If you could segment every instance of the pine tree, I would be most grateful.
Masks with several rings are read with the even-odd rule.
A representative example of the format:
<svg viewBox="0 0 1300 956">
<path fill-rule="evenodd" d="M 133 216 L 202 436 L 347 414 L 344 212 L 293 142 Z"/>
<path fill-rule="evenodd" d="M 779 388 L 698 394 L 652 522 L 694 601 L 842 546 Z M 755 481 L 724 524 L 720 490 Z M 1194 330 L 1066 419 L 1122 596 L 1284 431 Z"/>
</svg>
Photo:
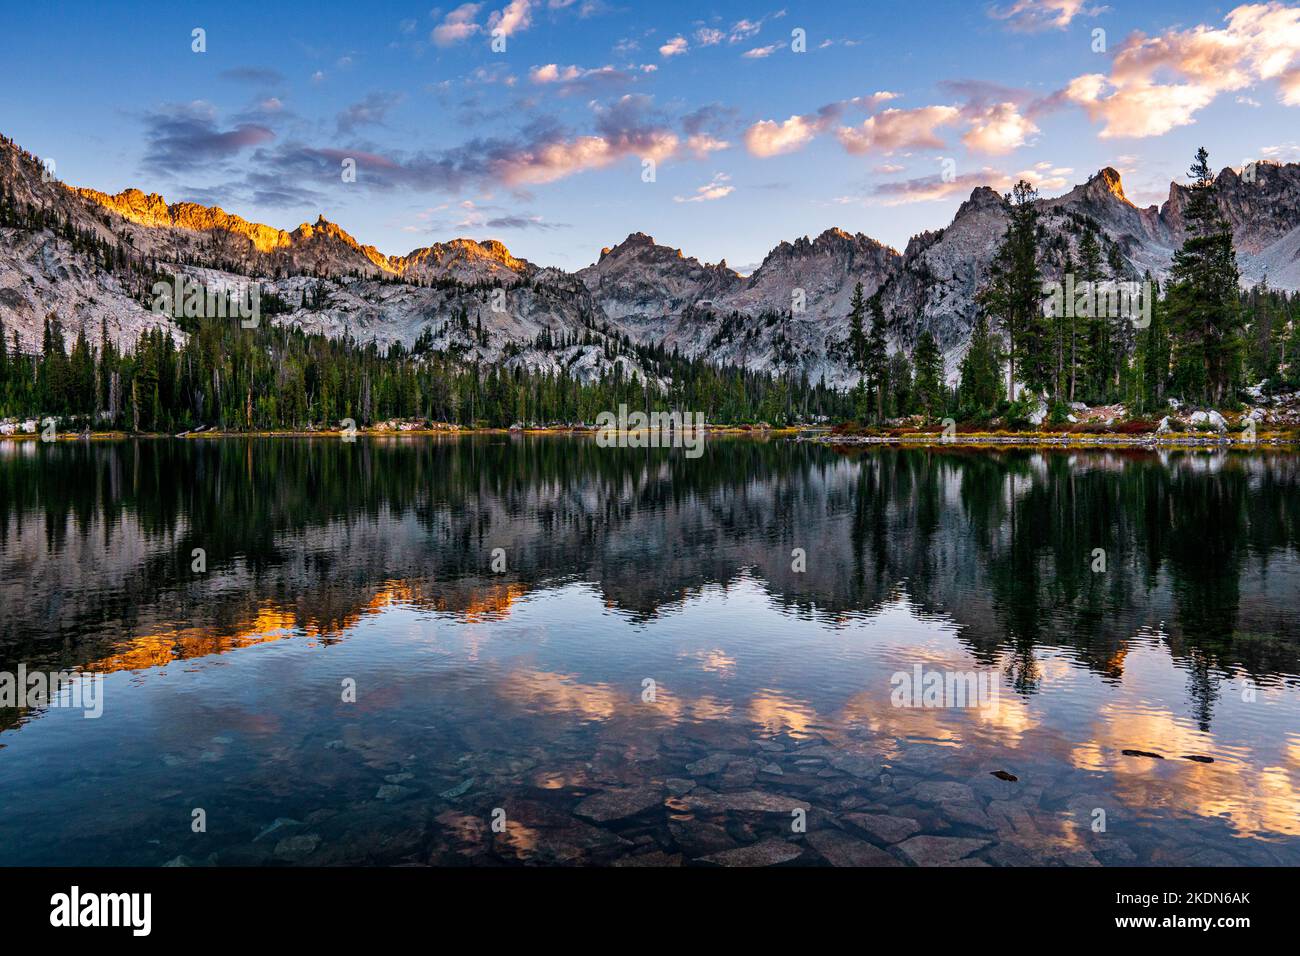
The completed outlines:
<svg viewBox="0 0 1300 956">
<path fill-rule="evenodd" d="M 944 373 L 942 356 L 933 335 L 927 330 L 920 333 L 914 353 L 913 402 L 919 413 L 931 418 L 942 410 Z"/>
<path fill-rule="evenodd" d="M 1169 294 L 1169 317 L 1175 344 L 1175 363 L 1181 383 L 1189 394 L 1214 405 L 1223 405 L 1236 381 L 1241 348 L 1240 331 L 1242 322 L 1238 286 L 1239 276 L 1231 230 L 1217 203 L 1216 183 L 1204 147 L 1199 148 L 1189 174 L 1193 181 L 1184 212 L 1188 236 L 1174 257 Z"/>
<path fill-rule="evenodd" d="M 861 375 L 865 375 L 865 361 L 867 350 L 866 336 L 864 330 L 865 305 L 862 286 L 860 282 L 855 285 L 850 305 L 848 347 L 850 364 Z"/>
<path fill-rule="evenodd" d="M 1090 222 L 1085 229 L 1079 245 L 1080 262 L 1079 283 L 1086 283 L 1091 293 L 1083 300 L 1089 304 L 1081 328 L 1082 344 L 1080 359 L 1083 364 L 1083 392 L 1086 398 L 1094 402 L 1105 402 L 1108 376 L 1108 362 L 1110 354 L 1109 326 L 1105 315 L 1094 315 L 1092 306 L 1097 303 L 1096 289 L 1103 278 L 1101 248 Z M 1077 329 L 1079 322 L 1077 317 L 1073 321 Z M 1072 402 L 1075 393 L 1072 388 L 1071 393 Z"/>
<path fill-rule="evenodd" d="M 10 405 L 10 363 L 3 319 L 0 319 L 0 415 L 5 415 L 9 413 Z M 3 206 L 3 193 L 0 191 L 0 206 Z"/>
<path fill-rule="evenodd" d="M 886 328 L 886 322 L 880 295 L 878 292 L 870 301 L 872 320 L 870 332 L 867 339 L 864 364 L 869 386 L 875 397 L 875 415 L 877 423 L 883 419 L 884 405 L 884 395 L 888 364 L 888 352 Z"/>
<path fill-rule="evenodd" d="M 1001 371 L 1001 355 L 997 339 L 989 330 L 986 318 L 982 312 L 977 313 L 967 352 L 961 364 L 959 386 L 962 416 L 978 418 L 991 416 L 996 410 L 1004 398 Z"/>
<path fill-rule="evenodd" d="M 1150 324 L 1142 333 L 1141 344 L 1143 396 L 1143 407 L 1149 410 L 1161 407 L 1165 401 L 1165 390 L 1170 370 L 1171 344 L 1163 303 L 1158 294 L 1158 288 L 1148 273 L 1146 280 L 1151 291 L 1152 307 Z"/>
<path fill-rule="evenodd" d="M 1007 392 L 1014 396 L 1017 379 L 1034 392 L 1046 391 L 1051 381 L 1051 356 L 1049 326 L 1044 314 L 1041 274 L 1038 263 L 1037 235 L 1038 217 L 1035 205 L 1037 193 L 1028 182 L 1021 179 L 1007 198 L 1009 214 L 1008 227 L 992 263 L 989 283 L 977 296 L 978 303 L 988 315 L 1000 320 L 1007 342 Z"/>
<path fill-rule="evenodd" d="M 1277 376 L 1279 358 L 1275 341 L 1273 298 L 1265 282 L 1261 282 L 1250 291 L 1249 299 L 1251 318 L 1251 331 L 1248 364 L 1252 383 L 1274 381 Z"/>
</svg>

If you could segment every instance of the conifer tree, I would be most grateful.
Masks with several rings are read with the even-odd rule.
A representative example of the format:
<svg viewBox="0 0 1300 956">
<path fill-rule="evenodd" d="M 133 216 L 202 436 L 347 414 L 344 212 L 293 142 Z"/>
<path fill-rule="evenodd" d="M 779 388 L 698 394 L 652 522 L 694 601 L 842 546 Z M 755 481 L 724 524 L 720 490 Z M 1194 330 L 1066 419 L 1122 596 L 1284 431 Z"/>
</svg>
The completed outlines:
<svg viewBox="0 0 1300 956">
<path fill-rule="evenodd" d="M 1218 205 L 1216 185 L 1205 147 L 1199 148 L 1188 174 L 1193 181 L 1184 211 L 1187 238 L 1174 256 L 1169 293 L 1169 320 L 1174 337 L 1175 363 L 1181 383 L 1191 395 L 1213 405 L 1223 405 L 1236 381 L 1241 348 L 1240 333 L 1242 321 L 1238 288 L 1239 276 L 1231 230 Z"/>
<path fill-rule="evenodd" d="M 959 386 L 962 415 L 966 417 L 987 417 L 996 411 L 1004 396 L 1001 372 L 1001 354 L 996 336 L 991 333 L 985 316 L 981 311 L 976 317 L 972 330 L 969 346 L 960 368 Z"/>
<path fill-rule="evenodd" d="M 918 338 L 914 354 L 913 403 L 918 412 L 932 419 L 942 410 L 944 373 L 942 356 L 933 335 L 926 329 Z"/>
<path fill-rule="evenodd" d="M 989 283 L 977 294 L 978 305 L 1001 324 L 1007 342 L 1007 393 L 1014 396 L 1016 381 L 1022 381 L 1031 391 L 1046 392 L 1051 380 L 1051 353 L 1047 320 L 1044 314 L 1042 282 L 1038 259 L 1038 216 L 1036 208 L 1037 192 L 1027 181 L 1020 180 L 1007 198 L 1009 223 L 991 267 Z"/>
</svg>

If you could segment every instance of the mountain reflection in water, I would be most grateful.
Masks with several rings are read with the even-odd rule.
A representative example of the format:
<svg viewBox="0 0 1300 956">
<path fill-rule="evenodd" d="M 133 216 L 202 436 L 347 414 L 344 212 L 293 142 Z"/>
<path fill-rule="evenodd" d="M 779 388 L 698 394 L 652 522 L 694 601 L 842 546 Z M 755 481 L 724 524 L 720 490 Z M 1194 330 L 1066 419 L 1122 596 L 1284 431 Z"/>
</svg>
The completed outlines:
<svg viewBox="0 0 1300 956">
<path fill-rule="evenodd" d="M 0 708 L 0 864 L 545 863 L 711 862 L 1065 864 L 1300 864 L 1299 458 L 1277 454 L 870 449 L 848 454 L 792 441 L 712 440 L 699 460 L 668 450 L 601 448 L 586 438 L 484 436 L 455 438 L 217 440 L 0 444 L 0 672 L 71 669 L 106 675 L 100 720 L 61 707 Z M 894 707 L 890 677 L 915 669 L 997 673 L 1002 690 L 996 708 Z M 790 830 L 794 807 L 808 807 L 806 834 Z M 207 832 L 192 832 L 193 808 L 206 809 Z M 505 809 L 505 832 L 490 829 L 493 809 Z M 204 550 L 207 571 L 191 571 L 194 549 Z"/>
</svg>

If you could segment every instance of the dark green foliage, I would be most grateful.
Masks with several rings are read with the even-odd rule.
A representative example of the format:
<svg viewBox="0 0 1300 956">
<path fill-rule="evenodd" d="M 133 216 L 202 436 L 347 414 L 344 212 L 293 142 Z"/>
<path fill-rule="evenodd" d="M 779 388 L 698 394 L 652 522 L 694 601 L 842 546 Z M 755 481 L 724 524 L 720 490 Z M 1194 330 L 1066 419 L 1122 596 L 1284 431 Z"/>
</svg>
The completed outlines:
<svg viewBox="0 0 1300 956">
<path fill-rule="evenodd" d="M 921 333 L 918 339 L 914 354 L 914 374 L 912 394 L 914 408 L 916 412 L 930 418 L 937 416 L 943 408 L 945 395 L 943 359 L 933 335 L 928 330 Z"/>
<path fill-rule="evenodd" d="M 1242 315 L 1238 285 L 1239 277 L 1231 231 L 1217 203 L 1215 181 L 1205 148 L 1200 148 L 1189 173 L 1194 182 L 1184 212 L 1189 237 L 1175 254 L 1168 293 L 1170 326 L 1174 337 L 1174 377 L 1179 390 L 1190 399 L 1220 406 L 1229 398 L 1240 373 Z"/>
<path fill-rule="evenodd" d="M 518 421 L 539 423 L 593 421 L 598 413 L 625 404 L 634 409 L 703 411 L 711 423 L 780 423 L 848 415 L 846 397 L 821 383 L 812 386 L 804 375 L 771 376 L 666 354 L 661 346 L 644 348 L 616 338 L 603 344 L 610 357 L 628 356 L 673 386 L 661 393 L 617 363 L 598 381 L 584 384 L 561 372 L 531 372 L 507 362 L 484 364 L 464 361 L 449 353 L 431 351 L 424 335 L 409 352 L 398 343 L 386 350 L 345 337 L 337 340 L 267 323 L 249 331 L 232 319 L 200 319 L 185 344 L 178 346 L 170 333 L 157 329 L 144 333 L 131 351 L 119 354 L 103 332 L 97 349 L 92 349 L 84 332 L 79 332 L 69 355 L 59 321 L 47 320 L 41 356 L 22 355 L 15 344 L 0 363 L 0 413 L 16 415 L 62 414 L 102 427 L 165 433 L 202 426 L 233 430 L 325 428 L 351 417 L 360 427 L 393 417 L 502 428 Z"/>
</svg>

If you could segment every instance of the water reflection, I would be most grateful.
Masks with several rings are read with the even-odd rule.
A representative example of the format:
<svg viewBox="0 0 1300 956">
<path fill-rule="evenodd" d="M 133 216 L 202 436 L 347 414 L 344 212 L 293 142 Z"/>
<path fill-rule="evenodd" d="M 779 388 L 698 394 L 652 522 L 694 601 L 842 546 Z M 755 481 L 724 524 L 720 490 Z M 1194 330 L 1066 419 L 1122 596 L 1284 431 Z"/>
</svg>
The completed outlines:
<svg viewBox="0 0 1300 956">
<path fill-rule="evenodd" d="M 741 851 L 786 855 L 790 816 L 755 806 L 802 800 L 821 814 L 796 846 L 799 863 L 871 859 L 869 849 L 924 863 L 901 831 L 977 842 L 966 863 L 1294 863 L 1300 861 L 1300 687 L 1297 680 L 1297 458 L 1282 454 L 875 450 L 848 455 L 790 442 L 714 441 L 699 461 L 661 450 L 602 449 L 580 438 L 189 441 L 0 446 L 0 668 L 73 668 L 108 675 L 104 718 L 92 722 L 59 710 L 0 708 L 0 862 L 146 863 L 517 862 L 549 863 L 679 862 Z M 997 670 L 1006 689 L 996 709 L 909 709 L 890 705 L 890 675 L 915 667 Z M 226 807 L 221 827 L 196 836 L 187 815 L 203 799 Z M 511 825 L 495 834 L 486 823 L 504 805 Z M 356 680 L 356 704 L 340 701 L 343 679 Z M 191 571 L 193 549 L 205 550 L 207 572 Z"/>
</svg>

